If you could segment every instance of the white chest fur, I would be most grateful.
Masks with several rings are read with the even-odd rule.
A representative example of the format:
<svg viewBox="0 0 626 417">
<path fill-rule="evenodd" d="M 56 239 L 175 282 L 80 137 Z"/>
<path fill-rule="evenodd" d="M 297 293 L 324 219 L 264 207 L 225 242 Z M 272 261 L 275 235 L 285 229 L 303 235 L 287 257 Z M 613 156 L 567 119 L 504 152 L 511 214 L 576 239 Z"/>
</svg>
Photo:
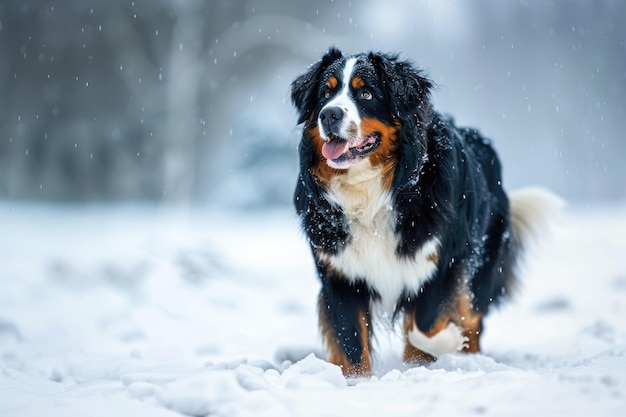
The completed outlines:
<svg viewBox="0 0 626 417">
<path fill-rule="evenodd" d="M 335 177 L 331 180 L 327 195 L 328 199 L 341 208 L 345 214 L 350 229 L 350 238 L 345 248 L 336 255 L 324 255 L 324 259 L 335 269 L 339 271 L 351 281 L 363 280 L 381 296 L 382 313 L 391 314 L 399 297 L 405 289 L 416 294 L 422 285 L 432 276 L 436 269 L 436 264 L 433 260 L 438 250 L 439 242 L 436 238 L 428 241 L 411 257 L 400 257 L 395 253 L 399 242 L 394 232 L 396 214 L 391 203 L 391 197 L 382 185 L 380 169 L 373 168 L 367 159 L 360 163 L 351 167 L 346 174 Z"/>
</svg>

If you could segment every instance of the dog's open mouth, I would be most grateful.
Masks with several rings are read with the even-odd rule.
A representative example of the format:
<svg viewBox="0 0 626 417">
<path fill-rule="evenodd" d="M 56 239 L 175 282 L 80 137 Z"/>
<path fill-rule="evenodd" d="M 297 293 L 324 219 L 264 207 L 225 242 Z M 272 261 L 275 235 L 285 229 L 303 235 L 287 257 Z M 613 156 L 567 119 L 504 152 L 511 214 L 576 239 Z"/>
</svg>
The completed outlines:
<svg viewBox="0 0 626 417">
<path fill-rule="evenodd" d="M 322 149 L 322 154 L 329 162 L 332 161 L 336 165 L 340 165 L 358 158 L 362 158 L 369 155 L 372 152 L 380 145 L 380 135 L 377 133 L 373 133 L 363 138 L 360 142 L 354 143 L 348 141 L 335 135 L 331 135 L 328 141 L 323 144 Z"/>
</svg>

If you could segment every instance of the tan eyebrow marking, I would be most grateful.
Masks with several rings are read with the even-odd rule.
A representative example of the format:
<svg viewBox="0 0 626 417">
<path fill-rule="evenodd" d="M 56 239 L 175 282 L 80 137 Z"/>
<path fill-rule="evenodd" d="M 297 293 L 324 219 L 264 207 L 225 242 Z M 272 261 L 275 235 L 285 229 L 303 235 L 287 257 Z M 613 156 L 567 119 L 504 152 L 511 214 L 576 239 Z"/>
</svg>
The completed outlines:
<svg viewBox="0 0 626 417">
<path fill-rule="evenodd" d="M 326 83 L 327 87 L 331 88 L 332 89 L 336 88 L 338 84 L 338 82 L 337 78 L 333 76 L 328 79 Z"/>
<path fill-rule="evenodd" d="M 352 87 L 355 89 L 365 86 L 365 84 L 364 80 L 360 77 L 357 76 L 353 78 L 351 82 Z"/>
</svg>

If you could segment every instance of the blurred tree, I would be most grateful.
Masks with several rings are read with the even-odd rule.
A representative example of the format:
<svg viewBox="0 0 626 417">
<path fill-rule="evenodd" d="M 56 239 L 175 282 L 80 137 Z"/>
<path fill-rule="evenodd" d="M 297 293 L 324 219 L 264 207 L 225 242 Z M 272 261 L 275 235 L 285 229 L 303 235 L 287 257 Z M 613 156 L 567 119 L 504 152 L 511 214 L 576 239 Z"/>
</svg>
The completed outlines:
<svg viewBox="0 0 626 417">
<path fill-rule="evenodd" d="M 306 23 L 293 17 L 266 15 L 265 11 L 276 10 L 291 13 L 310 13 L 303 0 L 281 7 L 282 2 L 175 0 L 114 0 L 106 2 L 27 0 L 7 0 L 0 5 L 0 198 L 70 200 L 146 199 L 179 202 L 204 195 L 216 184 L 223 181 L 223 171 L 231 159 L 222 145 L 232 140 L 233 123 L 237 123 L 238 95 L 242 80 L 257 72 L 255 81 L 276 69 L 276 63 L 267 61 L 268 47 L 290 48 Z M 256 2 L 265 13 L 257 15 Z"/>
<path fill-rule="evenodd" d="M 154 137 L 161 129 L 163 90 L 159 87 L 159 52 L 146 36 L 146 26 L 128 2 L 115 2 L 105 7 L 80 1 L 52 3 L 47 0 L 5 1 L 0 6 L 3 42 L 1 46 L 2 64 L 0 130 L 0 193 L 10 198 L 73 200 L 139 198 L 157 198 L 163 190 L 158 181 L 162 146 Z M 162 7 L 154 7 L 151 25 L 160 26 L 160 20 L 167 24 L 169 20 Z"/>
</svg>

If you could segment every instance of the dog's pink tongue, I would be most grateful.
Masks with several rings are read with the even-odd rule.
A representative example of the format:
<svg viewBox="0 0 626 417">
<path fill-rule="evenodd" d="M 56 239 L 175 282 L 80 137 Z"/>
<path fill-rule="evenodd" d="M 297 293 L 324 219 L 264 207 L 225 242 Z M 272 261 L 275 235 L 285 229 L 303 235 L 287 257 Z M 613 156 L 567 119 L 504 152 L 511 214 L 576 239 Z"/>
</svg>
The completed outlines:
<svg viewBox="0 0 626 417">
<path fill-rule="evenodd" d="M 348 141 L 343 140 L 339 139 L 334 139 L 329 142 L 325 142 L 322 147 L 322 155 L 326 158 L 330 160 L 334 160 L 340 157 L 344 153 L 345 153 L 349 145 Z"/>
</svg>

